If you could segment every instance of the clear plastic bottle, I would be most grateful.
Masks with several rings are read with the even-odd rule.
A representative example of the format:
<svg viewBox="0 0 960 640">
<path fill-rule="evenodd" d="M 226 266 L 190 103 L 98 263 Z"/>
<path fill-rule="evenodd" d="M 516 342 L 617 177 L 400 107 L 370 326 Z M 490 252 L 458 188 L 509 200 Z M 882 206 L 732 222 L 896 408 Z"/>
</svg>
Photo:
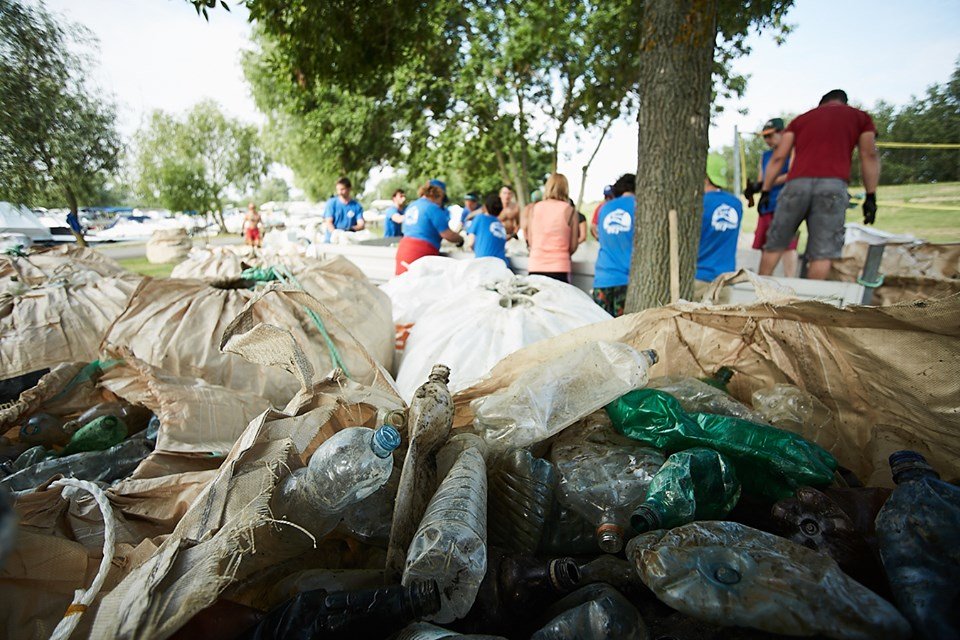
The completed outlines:
<svg viewBox="0 0 960 640">
<path fill-rule="evenodd" d="M 580 640 L 589 638 L 591 640 L 646 640 L 650 637 L 647 628 L 639 612 L 626 598 L 615 589 L 605 584 L 599 583 L 581 588 L 556 603 L 551 609 L 563 609 L 560 613 L 539 630 L 531 636 L 531 640 Z"/>
<path fill-rule="evenodd" d="M 402 583 L 406 585 L 417 580 L 436 579 L 441 587 L 441 610 L 429 620 L 445 623 L 461 618 L 468 613 L 473 604 L 487 568 L 487 552 L 486 520 L 487 490 L 486 470 L 483 457 L 473 448 L 462 453 L 430 502 L 409 548 Z"/>
<path fill-rule="evenodd" d="M 127 477 L 153 451 L 153 444 L 144 438 L 136 437 L 126 440 L 104 451 L 83 452 L 67 456 L 44 460 L 1 479 L 0 484 L 17 491 L 35 488 L 47 480 L 58 474 L 78 479 L 109 483 Z"/>
<path fill-rule="evenodd" d="M 325 535 L 337 525 L 345 509 L 350 505 L 370 495 L 386 483 L 393 467 L 392 452 L 400 445 L 400 433 L 392 427 L 384 426 L 374 431 L 365 427 L 349 427 L 338 432 L 323 443 L 312 455 L 307 467 L 300 468 L 288 475 L 277 489 L 271 501 L 271 509 L 275 518 L 291 521 L 318 537 Z"/>
<path fill-rule="evenodd" d="M 452 433 L 445 443 L 436 454 L 437 478 L 442 479 L 447 475 L 462 452 L 473 447 L 487 460 L 488 450 L 485 441 L 472 431 L 464 431 L 460 430 Z"/>
<path fill-rule="evenodd" d="M 394 465 L 387 482 L 368 497 L 349 506 L 343 513 L 342 527 L 352 536 L 364 542 L 385 548 L 388 543 L 401 472 L 399 465 Z"/>
<path fill-rule="evenodd" d="M 889 459 L 896 488 L 877 516 L 876 526 L 883 566 L 900 609 L 910 621 L 916 636 L 925 640 L 960 637 L 960 584 L 957 579 L 960 574 L 960 487 L 942 481 L 937 473 L 918 452 L 899 451 L 892 454 Z"/>
<path fill-rule="evenodd" d="M 679 402 L 685 412 L 692 413 L 707 413 L 735 417 L 763 424 L 767 423 L 763 415 L 732 397 L 726 391 L 697 378 L 677 375 L 655 377 L 648 382 L 647 388 L 660 390 L 670 394 Z"/>
<path fill-rule="evenodd" d="M 503 450 L 515 447 L 525 447 L 544 440 L 630 391 L 644 386 L 647 382 L 649 367 L 658 361 L 654 350 L 638 351 L 626 344 L 597 341 L 585 344 L 564 354 L 541 367 L 537 367 L 517 379 L 504 390 L 475 400 L 471 405 L 475 415 L 475 427 L 492 448 Z"/>
<path fill-rule="evenodd" d="M 597 527 L 596 532 L 597 542 L 601 550 L 607 553 L 617 553 L 623 548 L 630 515 L 644 500 L 651 481 L 665 461 L 664 455 L 657 450 L 639 446 L 627 446 L 615 447 L 586 443 L 553 449 L 552 455 L 559 474 L 558 497 L 561 503 L 573 510 Z"/>
<path fill-rule="evenodd" d="M 534 555 L 539 545 L 546 521 L 553 506 L 557 480 L 553 465 L 547 460 L 536 458 L 526 449 L 514 449 L 499 457 L 493 464 L 489 474 L 489 535 L 491 545 L 516 553 Z"/>
</svg>

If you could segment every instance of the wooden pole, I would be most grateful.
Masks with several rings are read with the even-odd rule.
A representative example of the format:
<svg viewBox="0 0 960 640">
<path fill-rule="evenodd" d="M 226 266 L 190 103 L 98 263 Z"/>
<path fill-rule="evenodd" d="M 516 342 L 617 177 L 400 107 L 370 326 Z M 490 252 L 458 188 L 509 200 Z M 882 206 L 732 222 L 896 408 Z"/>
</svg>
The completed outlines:
<svg viewBox="0 0 960 640">
<path fill-rule="evenodd" d="M 677 210 L 670 210 L 668 214 L 669 244 L 670 294 L 672 304 L 676 303 L 680 297 L 679 257 L 678 218 Z"/>
</svg>

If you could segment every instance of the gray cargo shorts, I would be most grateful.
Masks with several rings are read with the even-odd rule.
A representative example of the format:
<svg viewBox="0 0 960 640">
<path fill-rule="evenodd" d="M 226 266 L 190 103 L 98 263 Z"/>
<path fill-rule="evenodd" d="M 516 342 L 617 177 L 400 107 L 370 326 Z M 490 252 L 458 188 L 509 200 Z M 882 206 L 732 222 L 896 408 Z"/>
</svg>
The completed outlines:
<svg viewBox="0 0 960 640">
<path fill-rule="evenodd" d="M 805 254 L 808 259 L 837 259 L 841 257 L 844 243 L 844 229 L 846 209 L 849 201 L 846 181 L 834 178 L 798 178 L 788 181 L 778 196 L 776 209 L 768 231 L 764 251 L 785 251 L 803 221 L 807 222 L 808 239 Z"/>
</svg>

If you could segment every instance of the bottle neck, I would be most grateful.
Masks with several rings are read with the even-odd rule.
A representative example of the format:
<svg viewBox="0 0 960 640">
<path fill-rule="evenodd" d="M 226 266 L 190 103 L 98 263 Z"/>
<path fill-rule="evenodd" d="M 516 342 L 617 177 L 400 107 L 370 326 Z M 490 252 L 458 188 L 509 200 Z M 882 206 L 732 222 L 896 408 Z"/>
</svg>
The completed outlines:
<svg viewBox="0 0 960 640">
<path fill-rule="evenodd" d="M 635 532 L 639 534 L 661 528 L 662 519 L 658 511 L 651 504 L 643 503 L 635 512 L 631 518 L 631 526 Z"/>
</svg>

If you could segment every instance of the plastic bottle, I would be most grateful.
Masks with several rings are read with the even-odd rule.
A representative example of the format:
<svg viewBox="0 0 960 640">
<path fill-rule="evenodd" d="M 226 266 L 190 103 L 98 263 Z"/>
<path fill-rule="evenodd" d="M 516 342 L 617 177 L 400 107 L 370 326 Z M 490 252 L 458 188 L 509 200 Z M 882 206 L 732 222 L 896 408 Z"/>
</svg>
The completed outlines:
<svg viewBox="0 0 960 640">
<path fill-rule="evenodd" d="M 531 636 L 531 640 L 646 640 L 650 637 L 646 626 L 639 612 L 626 598 L 615 589 L 608 585 L 600 583 L 581 588 L 558 602 L 551 609 L 562 609 L 560 613 L 539 630 Z"/>
<path fill-rule="evenodd" d="M 404 461 L 394 510 L 386 561 L 388 579 L 398 579 L 404 569 L 404 564 L 411 541 L 428 503 L 436 491 L 440 479 L 437 474 L 437 453 L 449 437 L 453 421 L 453 401 L 447 385 L 450 373 L 449 368 L 443 365 L 434 365 L 428 379 L 414 394 L 408 414 L 408 424 L 410 428 L 410 442 Z"/>
<path fill-rule="evenodd" d="M 146 428 L 153 414 L 150 410 L 142 406 L 121 402 L 104 402 L 93 406 L 75 419 L 65 423 L 63 427 L 66 432 L 71 435 L 80 428 L 98 418 L 109 415 L 120 419 L 126 426 L 130 434 L 137 433 Z"/>
<path fill-rule="evenodd" d="M 835 458 L 822 448 L 793 433 L 732 417 L 703 413 L 687 414 L 674 397 L 662 391 L 649 389 L 639 389 L 628 393 L 606 407 L 615 427 L 623 433 L 643 443 L 671 453 L 695 447 L 707 447 L 722 453 L 733 461 L 744 492 L 774 501 L 788 497 L 801 485 L 818 486 L 830 484 L 837 466 Z"/>
<path fill-rule="evenodd" d="M 750 627 L 777 634 L 801 636 L 817 636 L 853 640 L 880 638 L 895 640 L 909 637 L 909 624 L 892 605 L 843 573 L 833 559 L 780 537 L 732 522 L 709 521 L 692 523 L 669 530 L 658 530 L 637 536 L 627 545 L 627 558 L 632 561 L 642 580 L 661 602 L 684 614 L 713 624 Z"/>
<path fill-rule="evenodd" d="M 389 540 L 391 524 L 400 480 L 400 469 L 399 465 L 394 465 L 387 482 L 368 497 L 353 504 L 346 508 L 342 515 L 342 527 L 352 536 L 362 541 L 385 549 Z"/>
<path fill-rule="evenodd" d="M 273 610 L 250 632 L 243 637 L 249 640 L 311 640 L 315 638 L 358 640 L 362 638 L 385 637 L 393 630 L 411 621 L 436 612 L 440 605 L 440 595 L 437 583 L 433 581 L 416 581 L 406 586 L 393 586 L 359 591 L 330 593 L 324 590 L 303 592 Z"/>
<path fill-rule="evenodd" d="M 64 448 L 60 455 L 66 456 L 82 452 L 105 450 L 121 442 L 126 438 L 128 433 L 126 425 L 117 417 L 110 415 L 106 415 L 95 419 L 78 429 L 71 437 L 69 442 Z"/>
<path fill-rule="evenodd" d="M 442 623 L 450 622 L 467 614 L 473 604 L 487 568 L 486 521 L 487 487 L 484 459 L 476 450 L 471 449 L 463 452 L 431 500 L 409 548 L 403 578 L 405 585 L 417 580 L 434 579 L 441 585 L 441 611 L 427 619 Z"/>
<path fill-rule="evenodd" d="M 734 372 L 730 367 L 722 366 L 717 369 L 711 377 L 700 378 L 700 380 L 709 385 L 726 393 L 728 393 L 728 385 L 734 373 Z"/>
<path fill-rule="evenodd" d="M 646 388 L 659 390 L 668 393 L 677 399 L 684 411 L 688 413 L 708 413 L 735 417 L 761 424 L 769 424 L 761 413 L 738 401 L 726 392 L 699 379 L 693 377 L 673 375 L 653 378 L 647 383 Z"/>
<path fill-rule="evenodd" d="M 740 485 L 732 465 L 726 458 L 712 449 L 695 448 L 671 455 L 653 478 L 644 501 L 631 517 L 631 526 L 638 533 L 664 528 L 671 528 L 697 520 L 712 520 L 724 518 L 736 504 L 740 494 Z"/>
<path fill-rule="evenodd" d="M 917 637 L 927 640 L 960 637 L 960 494 L 960 487 L 944 482 L 920 454 L 912 451 L 897 451 L 889 457 L 893 478 L 897 486 L 877 517 L 876 526 L 882 562 L 897 604 L 909 620 Z"/>
<path fill-rule="evenodd" d="M 489 486 L 489 535 L 491 545 L 516 553 L 534 555 L 540 543 L 546 521 L 553 506 L 557 480 L 553 465 L 547 460 L 536 458 L 526 449 L 514 449 L 497 459 L 488 474 Z"/>
<path fill-rule="evenodd" d="M 501 636 L 496 636 L 485 634 L 463 634 L 436 626 L 429 623 L 421 622 L 417 622 L 409 625 L 390 638 L 390 640 L 508 640 Z"/>
<path fill-rule="evenodd" d="M 109 483 L 130 475 L 136 468 L 153 450 L 152 443 L 143 438 L 130 438 L 104 451 L 92 451 L 44 460 L 0 480 L 0 484 L 17 491 L 35 488 L 45 481 L 58 474 L 79 479 Z"/>
<path fill-rule="evenodd" d="M 46 413 L 37 413 L 32 416 L 21 427 L 19 434 L 19 440 L 32 446 L 40 445 L 48 448 L 67 445 L 73 433 L 64 430 L 65 419 Z"/>
<path fill-rule="evenodd" d="M 648 380 L 648 370 L 658 359 L 653 349 L 640 352 L 625 344 L 597 341 L 585 344 L 562 355 L 543 366 L 534 368 L 518 378 L 504 390 L 475 400 L 471 405 L 475 415 L 475 427 L 492 448 L 503 450 L 531 445 L 546 439 L 633 389 L 641 388 Z"/>
<path fill-rule="evenodd" d="M 644 500 L 651 481 L 666 459 L 656 450 L 637 445 L 616 447 L 585 443 L 553 449 L 552 455 L 559 474 L 558 495 L 560 502 L 576 512 L 596 526 L 597 543 L 603 552 L 616 553 L 622 550 L 630 515 Z"/>
<path fill-rule="evenodd" d="M 375 431 L 365 427 L 349 427 L 338 432 L 325 441 L 312 455 L 307 467 L 301 468 L 288 475 L 277 489 L 271 501 L 271 509 L 275 518 L 289 520 L 303 527 L 316 537 L 324 536 L 337 525 L 343 511 L 350 505 L 368 496 L 381 487 L 388 480 L 393 464 L 392 452 L 400 445 L 400 435 L 393 427 L 383 426 Z"/>
<path fill-rule="evenodd" d="M 38 445 L 28 449 L 9 465 L 10 474 L 25 469 L 56 455 L 42 446 Z"/>
</svg>

